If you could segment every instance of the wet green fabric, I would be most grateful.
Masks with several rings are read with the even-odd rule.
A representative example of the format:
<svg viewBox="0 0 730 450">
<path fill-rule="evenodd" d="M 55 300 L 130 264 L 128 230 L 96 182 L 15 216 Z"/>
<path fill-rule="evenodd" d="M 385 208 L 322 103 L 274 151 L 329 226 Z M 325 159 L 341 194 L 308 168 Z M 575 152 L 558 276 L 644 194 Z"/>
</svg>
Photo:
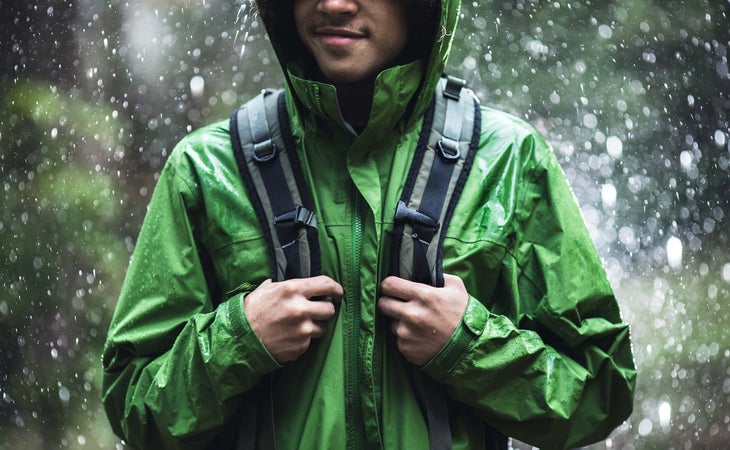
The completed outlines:
<svg viewBox="0 0 730 450">
<path fill-rule="evenodd" d="M 426 449 L 428 438 L 421 394 L 376 308 L 379 283 L 388 273 L 392 220 L 418 138 L 421 120 L 445 61 L 458 14 L 458 2 L 444 1 L 441 21 L 448 33 L 435 44 L 430 59 L 388 69 L 377 78 L 370 124 L 360 135 L 353 135 L 341 120 L 334 87 L 311 79 L 296 64 L 280 61 L 287 70 L 287 105 L 305 178 L 315 199 L 323 272 L 342 284 L 346 293 L 328 332 L 295 362 L 279 365 L 249 328 L 242 298 L 269 276 L 265 238 L 234 162 L 226 120 L 195 131 L 178 144 L 166 163 L 153 194 L 109 331 L 104 353 L 103 399 L 112 427 L 131 445 L 142 448 L 232 448 L 241 419 L 240 412 L 257 391 L 263 376 L 273 373 L 277 446 L 281 449 L 328 449 L 351 448 Z M 562 170 L 544 140 L 528 124 L 501 112 L 483 107 L 479 151 L 444 240 L 444 272 L 461 276 L 471 297 L 464 317 L 451 339 L 422 370 L 448 388 L 454 448 L 490 448 L 493 430 L 544 448 L 569 448 L 602 439 L 631 413 L 635 373 L 628 331 Z M 285 45 L 272 36 L 275 49 Z"/>
</svg>

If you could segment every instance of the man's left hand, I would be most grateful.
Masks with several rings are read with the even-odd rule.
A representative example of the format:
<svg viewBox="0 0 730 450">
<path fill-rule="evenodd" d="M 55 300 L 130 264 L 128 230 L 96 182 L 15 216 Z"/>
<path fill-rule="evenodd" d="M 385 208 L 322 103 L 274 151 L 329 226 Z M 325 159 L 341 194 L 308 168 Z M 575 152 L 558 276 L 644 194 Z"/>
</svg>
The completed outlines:
<svg viewBox="0 0 730 450">
<path fill-rule="evenodd" d="M 422 366 L 429 362 L 448 341 L 459 324 L 466 309 L 469 296 L 461 279 L 456 276 L 444 274 L 444 287 L 438 288 L 392 276 L 385 279 L 381 284 L 382 296 L 378 302 L 379 311 L 391 319 L 391 330 L 396 337 L 398 348 L 408 361 L 418 366 Z"/>
</svg>

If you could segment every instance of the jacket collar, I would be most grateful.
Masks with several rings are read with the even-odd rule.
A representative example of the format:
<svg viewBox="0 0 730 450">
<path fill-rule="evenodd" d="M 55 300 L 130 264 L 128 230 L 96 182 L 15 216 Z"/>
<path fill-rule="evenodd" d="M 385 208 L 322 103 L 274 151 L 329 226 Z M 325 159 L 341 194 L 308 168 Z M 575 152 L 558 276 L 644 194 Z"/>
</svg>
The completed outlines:
<svg viewBox="0 0 730 450">
<path fill-rule="evenodd" d="M 386 69 L 377 76 L 374 87 L 373 102 L 370 115 L 366 129 L 388 130 L 405 125 L 402 120 L 407 114 L 409 108 L 413 108 L 411 102 L 418 93 L 422 78 L 423 68 L 422 61 L 414 61 L 407 64 L 393 67 Z M 309 111 L 319 118 L 343 127 L 348 128 L 342 118 L 337 98 L 336 88 L 331 84 L 307 79 L 296 75 L 294 68 L 288 68 L 288 77 L 291 88 L 303 108 L 299 110 L 305 113 Z"/>
</svg>

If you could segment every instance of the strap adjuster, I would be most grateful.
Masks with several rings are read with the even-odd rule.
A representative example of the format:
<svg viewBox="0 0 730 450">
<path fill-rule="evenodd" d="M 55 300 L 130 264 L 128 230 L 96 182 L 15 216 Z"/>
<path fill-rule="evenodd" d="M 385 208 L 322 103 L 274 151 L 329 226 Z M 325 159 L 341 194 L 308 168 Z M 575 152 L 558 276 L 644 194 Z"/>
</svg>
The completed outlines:
<svg viewBox="0 0 730 450">
<path fill-rule="evenodd" d="M 271 160 L 276 156 L 277 150 L 276 146 L 270 138 L 264 141 L 259 143 L 254 143 L 253 148 L 252 156 L 253 160 L 259 163 L 263 163 L 267 162 Z"/>
<path fill-rule="evenodd" d="M 443 159 L 448 162 L 452 162 L 459 159 L 461 155 L 461 152 L 456 141 L 445 136 L 443 136 L 437 143 L 438 152 Z"/>
<path fill-rule="evenodd" d="M 408 208 L 404 201 L 400 200 L 398 203 L 395 218 L 397 221 L 407 220 L 414 224 L 424 226 L 436 230 L 439 228 L 439 223 L 434 219 L 418 211 Z"/>
<path fill-rule="evenodd" d="M 285 222 L 289 222 L 299 226 L 312 226 L 316 227 L 316 217 L 315 213 L 300 205 L 299 205 L 293 210 L 285 213 L 278 216 L 274 217 L 274 224 L 277 225 Z"/>
<path fill-rule="evenodd" d="M 448 76 L 446 82 L 443 92 L 444 97 L 459 101 L 460 97 L 460 92 L 462 88 L 466 85 L 466 81 L 452 76 Z"/>
</svg>

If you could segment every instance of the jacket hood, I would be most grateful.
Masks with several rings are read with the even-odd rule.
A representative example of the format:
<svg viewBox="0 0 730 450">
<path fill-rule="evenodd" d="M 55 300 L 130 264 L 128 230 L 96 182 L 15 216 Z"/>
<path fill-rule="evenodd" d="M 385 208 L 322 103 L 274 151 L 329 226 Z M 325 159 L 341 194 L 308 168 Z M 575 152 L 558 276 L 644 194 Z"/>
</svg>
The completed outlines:
<svg viewBox="0 0 730 450">
<path fill-rule="evenodd" d="M 384 125 L 383 120 L 398 124 L 405 130 L 415 125 L 423 115 L 431 100 L 433 92 L 446 64 L 459 14 L 460 0 L 436 0 L 437 18 L 432 37 L 424 42 L 430 42 L 431 48 L 421 50 L 424 57 L 385 69 L 377 76 L 374 89 L 372 109 L 368 126 L 376 125 L 380 127 Z M 297 105 L 323 118 L 337 122 L 341 122 L 335 87 L 330 84 L 317 80 L 317 68 L 315 62 L 300 40 L 294 22 L 292 0 L 256 0 L 258 10 L 285 76 L 288 91 L 296 100 Z M 418 8 L 423 0 L 402 0 L 407 2 L 409 8 Z M 412 33 L 419 33 L 423 30 L 412 30 Z"/>
</svg>

